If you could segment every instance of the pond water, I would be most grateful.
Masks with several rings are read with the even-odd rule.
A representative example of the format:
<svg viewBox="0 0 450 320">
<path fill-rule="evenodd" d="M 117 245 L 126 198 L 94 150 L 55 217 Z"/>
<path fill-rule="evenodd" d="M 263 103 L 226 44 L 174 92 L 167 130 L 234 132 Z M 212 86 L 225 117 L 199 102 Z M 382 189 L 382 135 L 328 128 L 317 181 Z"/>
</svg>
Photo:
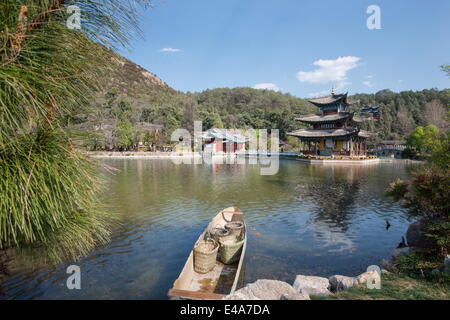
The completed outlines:
<svg viewBox="0 0 450 320">
<path fill-rule="evenodd" d="M 277 175 L 260 175 L 260 166 L 249 164 L 178 165 L 167 159 L 156 160 L 144 159 L 107 159 L 105 163 L 120 170 L 114 175 L 105 173 L 110 184 L 104 201 L 119 215 L 120 226 L 116 227 L 109 244 L 95 250 L 88 256 L 78 261 L 31 270 L 23 268 L 14 272 L 1 287 L 2 299 L 167 299 L 166 294 L 181 270 L 194 242 L 212 217 L 225 207 L 237 206 L 244 212 L 249 231 L 249 236 L 243 275 L 245 283 L 263 278 L 276 279 L 293 283 L 296 274 L 324 276 L 339 274 L 354 276 L 366 270 L 369 265 L 379 264 L 382 259 L 389 258 L 407 228 L 406 211 L 383 195 L 388 184 L 397 177 L 408 178 L 413 166 L 400 163 L 383 163 L 364 166 L 354 165 L 313 165 L 291 160 L 281 160 Z M 68 290 L 66 269 L 71 263 L 81 267 L 81 290 Z M 385 219 L 389 220 L 391 227 L 386 229 Z"/>
</svg>

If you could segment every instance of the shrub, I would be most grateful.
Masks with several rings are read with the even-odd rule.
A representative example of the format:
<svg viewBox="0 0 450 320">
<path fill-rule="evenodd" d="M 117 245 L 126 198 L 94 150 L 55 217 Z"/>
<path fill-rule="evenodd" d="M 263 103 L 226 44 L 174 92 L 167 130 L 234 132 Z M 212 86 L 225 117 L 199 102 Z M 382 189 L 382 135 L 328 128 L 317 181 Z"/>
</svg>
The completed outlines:
<svg viewBox="0 0 450 320">
<path fill-rule="evenodd" d="M 442 254 L 446 254 L 450 248 L 450 221 L 449 217 L 450 205 L 450 194 L 448 191 L 450 188 L 450 174 L 449 170 L 433 165 L 432 167 L 426 168 L 414 174 L 410 182 L 403 181 L 399 179 L 390 184 L 386 192 L 387 195 L 392 197 L 396 201 L 400 201 L 404 207 L 409 208 L 409 215 L 422 218 L 427 226 L 427 236 L 436 241 L 436 249 Z"/>
</svg>

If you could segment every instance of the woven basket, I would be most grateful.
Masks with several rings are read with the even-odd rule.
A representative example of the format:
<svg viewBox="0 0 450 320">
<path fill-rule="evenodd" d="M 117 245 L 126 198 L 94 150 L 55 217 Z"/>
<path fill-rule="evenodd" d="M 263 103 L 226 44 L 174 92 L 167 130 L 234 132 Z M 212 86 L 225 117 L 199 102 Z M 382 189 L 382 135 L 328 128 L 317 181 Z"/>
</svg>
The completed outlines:
<svg viewBox="0 0 450 320">
<path fill-rule="evenodd" d="M 225 264 L 232 264 L 238 261 L 240 257 L 242 251 L 244 240 L 236 241 L 223 241 L 221 238 L 220 243 L 220 250 L 219 248 L 220 256 L 220 261 Z"/>
<path fill-rule="evenodd" d="M 219 243 L 222 239 L 222 241 L 227 241 L 231 240 L 231 241 L 235 240 L 236 236 L 229 231 L 231 230 L 228 229 L 217 227 L 210 232 L 211 237 Z"/>
<path fill-rule="evenodd" d="M 234 235 L 238 238 L 241 234 L 244 226 L 243 222 L 237 221 L 233 221 L 225 224 L 225 228 L 229 230 L 230 232 L 230 234 Z"/>
<path fill-rule="evenodd" d="M 218 243 L 213 239 L 208 239 L 206 240 L 200 240 L 194 248 L 194 268 L 195 272 L 203 274 L 207 273 L 213 269 L 215 265 L 218 251 L 219 247 Z"/>
</svg>

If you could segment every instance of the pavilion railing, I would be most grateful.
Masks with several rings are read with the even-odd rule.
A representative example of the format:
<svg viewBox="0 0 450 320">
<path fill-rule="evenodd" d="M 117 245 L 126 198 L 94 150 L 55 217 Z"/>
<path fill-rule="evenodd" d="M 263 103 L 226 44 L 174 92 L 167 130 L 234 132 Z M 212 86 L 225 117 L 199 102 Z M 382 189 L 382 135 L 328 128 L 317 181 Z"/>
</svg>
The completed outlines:
<svg viewBox="0 0 450 320">
<path fill-rule="evenodd" d="M 362 151 L 364 150 L 359 151 L 355 150 L 351 151 L 343 150 L 335 150 L 331 153 L 334 155 L 347 156 L 362 156 L 367 155 L 367 151 Z M 313 150 L 303 150 L 300 152 L 304 155 L 317 155 L 318 153 L 317 151 Z"/>
</svg>

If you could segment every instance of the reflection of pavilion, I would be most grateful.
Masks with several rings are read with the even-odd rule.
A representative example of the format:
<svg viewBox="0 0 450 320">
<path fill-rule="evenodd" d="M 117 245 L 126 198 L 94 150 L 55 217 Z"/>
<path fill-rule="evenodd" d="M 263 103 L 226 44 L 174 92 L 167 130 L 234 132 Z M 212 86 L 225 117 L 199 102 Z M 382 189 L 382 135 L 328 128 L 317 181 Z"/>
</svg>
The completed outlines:
<svg viewBox="0 0 450 320">
<path fill-rule="evenodd" d="M 351 222 L 351 216 L 352 208 L 358 196 L 361 192 L 361 187 L 363 187 L 370 168 L 358 166 L 335 166 L 331 167 L 315 166 L 310 166 L 311 177 L 319 177 L 302 185 L 299 189 L 302 196 L 314 203 L 313 212 L 314 225 L 320 225 L 322 229 L 326 226 L 331 230 L 342 232 L 346 232 Z"/>
</svg>

